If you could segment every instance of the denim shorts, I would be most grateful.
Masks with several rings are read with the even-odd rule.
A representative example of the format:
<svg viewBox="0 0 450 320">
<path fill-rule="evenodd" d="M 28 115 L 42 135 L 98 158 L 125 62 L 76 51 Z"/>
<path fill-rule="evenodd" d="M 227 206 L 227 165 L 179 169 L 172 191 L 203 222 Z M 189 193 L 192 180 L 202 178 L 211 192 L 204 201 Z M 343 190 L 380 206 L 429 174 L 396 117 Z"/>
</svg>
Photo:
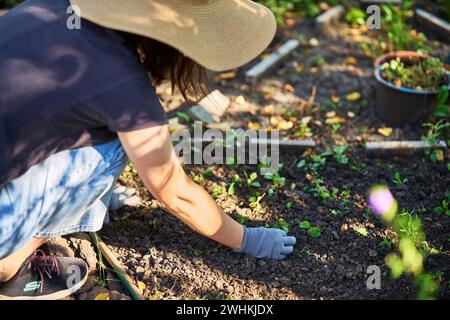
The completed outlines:
<svg viewBox="0 0 450 320">
<path fill-rule="evenodd" d="M 9 183 L 0 190 L 0 260 L 23 247 L 32 237 L 47 238 L 79 232 L 94 232 L 100 230 L 104 221 L 113 189 L 118 177 L 128 163 L 128 159 L 118 139 L 101 145 L 65 151 L 53 155 L 46 160 L 30 168 L 26 173 Z"/>
</svg>

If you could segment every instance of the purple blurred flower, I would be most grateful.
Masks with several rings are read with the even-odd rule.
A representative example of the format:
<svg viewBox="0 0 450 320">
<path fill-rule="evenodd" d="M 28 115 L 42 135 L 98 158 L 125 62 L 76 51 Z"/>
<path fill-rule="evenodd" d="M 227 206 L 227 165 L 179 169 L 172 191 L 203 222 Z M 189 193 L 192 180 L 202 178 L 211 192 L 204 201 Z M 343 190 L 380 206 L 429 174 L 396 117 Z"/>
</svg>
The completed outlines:
<svg viewBox="0 0 450 320">
<path fill-rule="evenodd" d="M 393 196 L 388 187 L 384 186 L 380 186 L 373 188 L 369 195 L 368 201 L 369 207 L 373 212 L 380 216 L 390 213 L 395 207 L 396 202 Z"/>
</svg>

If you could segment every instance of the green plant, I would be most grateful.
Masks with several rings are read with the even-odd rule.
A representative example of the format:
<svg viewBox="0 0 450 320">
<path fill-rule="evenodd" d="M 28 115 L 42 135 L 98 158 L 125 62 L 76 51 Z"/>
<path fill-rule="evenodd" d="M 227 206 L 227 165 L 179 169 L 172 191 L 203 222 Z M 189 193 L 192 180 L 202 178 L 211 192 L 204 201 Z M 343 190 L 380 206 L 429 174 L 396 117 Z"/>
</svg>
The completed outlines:
<svg viewBox="0 0 450 320">
<path fill-rule="evenodd" d="M 299 228 L 304 229 L 309 229 L 311 226 L 310 222 L 306 220 L 305 220 L 301 222 L 299 222 Z"/>
<path fill-rule="evenodd" d="M 255 172 L 254 172 L 250 174 L 250 175 L 246 180 L 247 186 L 249 187 L 260 188 L 261 186 L 261 184 L 257 181 L 255 180 L 258 178 L 258 174 Z"/>
<path fill-rule="evenodd" d="M 0 8 L 11 8 L 19 4 L 25 0 L 0 0 Z"/>
<path fill-rule="evenodd" d="M 320 67 L 324 65 L 325 63 L 326 65 L 326 61 L 325 59 L 322 55 L 318 54 L 314 56 L 314 63 L 313 63 L 315 67 Z"/>
<path fill-rule="evenodd" d="M 239 223 L 243 225 L 247 223 L 246 222 L 250 219 L 247 217 L 245 217 L 239 214 L 237 214 L 235 218 L 235 220 Z"/>
<path fill-rule="evenodd" d="M 289 210 L 292 209 L 293 203 L 292 201 L 288 201 L 285 206 L 285 208 Z"/>
<path fill-rule="evenodd" d="M 444 214 L 450 217 L 450 192 L 448 191 L 446 191 L 445 195 L 445 199 L 441 202 L 440 206 L 436 207 L 433 211 L 437 214 Z"/>
<path fill-rule="evenodd" d="M 267 174 L 263 177 L 266 178 L 264 179 L 271 180 L 272 184 L 272 186 L 269 190 L 268 192 L 269 196 L 273 196 L 271 195 L 275 192 L 274 191 L 280 188 L 285 185 L 286 179 L 286 178 L 281 176 L 278 172 L 274 174 Z"/>
<path fill-rule="evenodd" d="M 215 199 L 217 199 L 220 194 L 226 193 L 226 189 L 224 187 L 218 186 L 214 186 L 212 190 L 212 197 Z"/>
<path fill-rule="evenodd" d="M 235 193 L 235 188 L 236 184 L 240 181 L 240 176 L 237 174 L 235 174 L 230 181 L 226 179 L 225 180 L 228 186 L 228 190 L 227 191 L 228 195 L 234 195 Z"/>
<path fill-rule="evenodd" d="M 188 123 L 189 123 L 191 119 L 188 114 L 187 114 L 183 112 L 176 112 L 176 115 L 185 122 Z"/>
<path fill-rule="evenodd" d="M 312 237 L 315 238 L 316 238 L 320 237 L 321 233 L 321 229 L 318 227 L 312 227 L 310 222 L 308 220 L 304 220 L 304 221 L 298 223 L 298 227 L 301 229 L 302 229 L 306 230 L 307 234 Z"/>
<path fill-rule="evenodd" d="M 307 230 L 308 235 L 314 238 L 316 238 L 320 237 L 321 233 L 321 229 L 318 227 L 312 227 Z"/>
<path fill-rule="evenodd" d="M 446 128 L 450 127 L 450 122 L 446 119 L 440 119 L 437 123 L 433 124 L 434 123 L 427 123 L 422 125 L 429 128 L 426 138 L 425 136 L 425 141 L 429 142 L 432 146 L 436 145 L 441 138 L 445 134 Z M 443 160 L 443 154 L 442 150 L 436 149 L 432 150 L 425 150 L 425 154 L 432 162 L 441 161 Z"/>
<path fill-rule="evenodd" d="M 378 244 L 382 247 L 389 248 L 387 249 L 392 249 L 393 244 L 391 240 L 387 237 L 384 236 L 382 239 L 382 241 Z"/>
<path fill-rule="evenodd" d="M 348 164 L 349 160 L 345 153 L 348 147 L 349 146 L 339 146 L 334 148 L 334 157 L 338 163 L 343 164 L 343 165 Z"/>
<path fill-rule="evenodd" d="M 450 107 L 448 103 L 447 103 L 449 96 L 449 90 L 448 85 L 442 85 L 439 90 L 438 93 L 438 102 L 435 109 L 434 114 L 439 117 L 448 117 L 450 114 Z"/>
<path fill-rule="evenodd" d="M 274 227 L 282 230 L 287 233 L 289 232 L 289 225 L 287 221 L 285 219 L 281 218 L 280 218 L 274 226 Z"/>
<path fill-rule="evenodd" d="M 405 185 L 408 181 L 408 179 L 406 178 L 401 178 L 401 176 L 399 172 L 397 170 L 394 174 L 393 181 L 397 186 L 401 186 Z"/>
<path fill-rule="evenodd" d="M 354 7 L 350 7 L 347 11 L 345 18 L 346 22 L 353 26 L 365 26 L 366 24 L 366 20 L 367 20 L 365 11 L 364 11 L 359 8 Z"/>
<path fill-rule="evenodd" d="M 396 58 L 384 63 L 381 67 L 382 71 L 382 76 L 389 82 L 394 84 L 399 87 L 406 87 L 418 90 L 438 90 L 446 80 L 446 71 L 443 62 L 439 59 L 433 58 L 402 60 L 400 58 Z"/>
</svg>

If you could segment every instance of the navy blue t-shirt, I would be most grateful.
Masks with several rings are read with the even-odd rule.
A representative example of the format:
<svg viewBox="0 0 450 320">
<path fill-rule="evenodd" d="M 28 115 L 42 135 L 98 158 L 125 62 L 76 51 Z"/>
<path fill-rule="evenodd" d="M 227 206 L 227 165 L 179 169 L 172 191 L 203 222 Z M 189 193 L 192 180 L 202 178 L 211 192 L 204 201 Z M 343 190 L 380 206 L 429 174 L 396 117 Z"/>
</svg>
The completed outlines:
<svg viewBox="0 0 450 320">
<path fill-rule="evenodd" d="M 153 86 L 136 54 L 129 49 L 120 34 L 82 19 L 80 30 L 68 30 L 66 23 L 68 16 L 69 0 L 28 0 L 0 18 L 0 188 L 22 174 L 32 166 L 44 160 L 53 154 L 64 150 L 105 143 L 117 137 L 117 133 L 140 129 L 167 123 L 166 116 Z"/>
</svg>

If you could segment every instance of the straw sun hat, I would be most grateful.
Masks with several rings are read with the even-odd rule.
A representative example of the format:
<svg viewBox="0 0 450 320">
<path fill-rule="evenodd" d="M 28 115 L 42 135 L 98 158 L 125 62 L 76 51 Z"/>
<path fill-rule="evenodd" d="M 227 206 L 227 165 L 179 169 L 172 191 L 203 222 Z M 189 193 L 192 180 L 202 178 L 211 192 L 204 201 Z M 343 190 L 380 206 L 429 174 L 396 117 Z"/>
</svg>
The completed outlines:
<svg viewBox="0 0 450 320">
<path fill-rule="evenodd" d="M 276 21 L 272 12 L 264 6 L 249 0 L 70 0 L 72 4 L 78 6 L 81 10 L 81 17 L 97 24 L 111 29 L 123 31 L 151 38 L 172 46 L 201 65 L 213 71 L 224 71 L 241 66 L 258 56 L 270 43 L 275 35 L 276 27 Z"/>
</svg>

